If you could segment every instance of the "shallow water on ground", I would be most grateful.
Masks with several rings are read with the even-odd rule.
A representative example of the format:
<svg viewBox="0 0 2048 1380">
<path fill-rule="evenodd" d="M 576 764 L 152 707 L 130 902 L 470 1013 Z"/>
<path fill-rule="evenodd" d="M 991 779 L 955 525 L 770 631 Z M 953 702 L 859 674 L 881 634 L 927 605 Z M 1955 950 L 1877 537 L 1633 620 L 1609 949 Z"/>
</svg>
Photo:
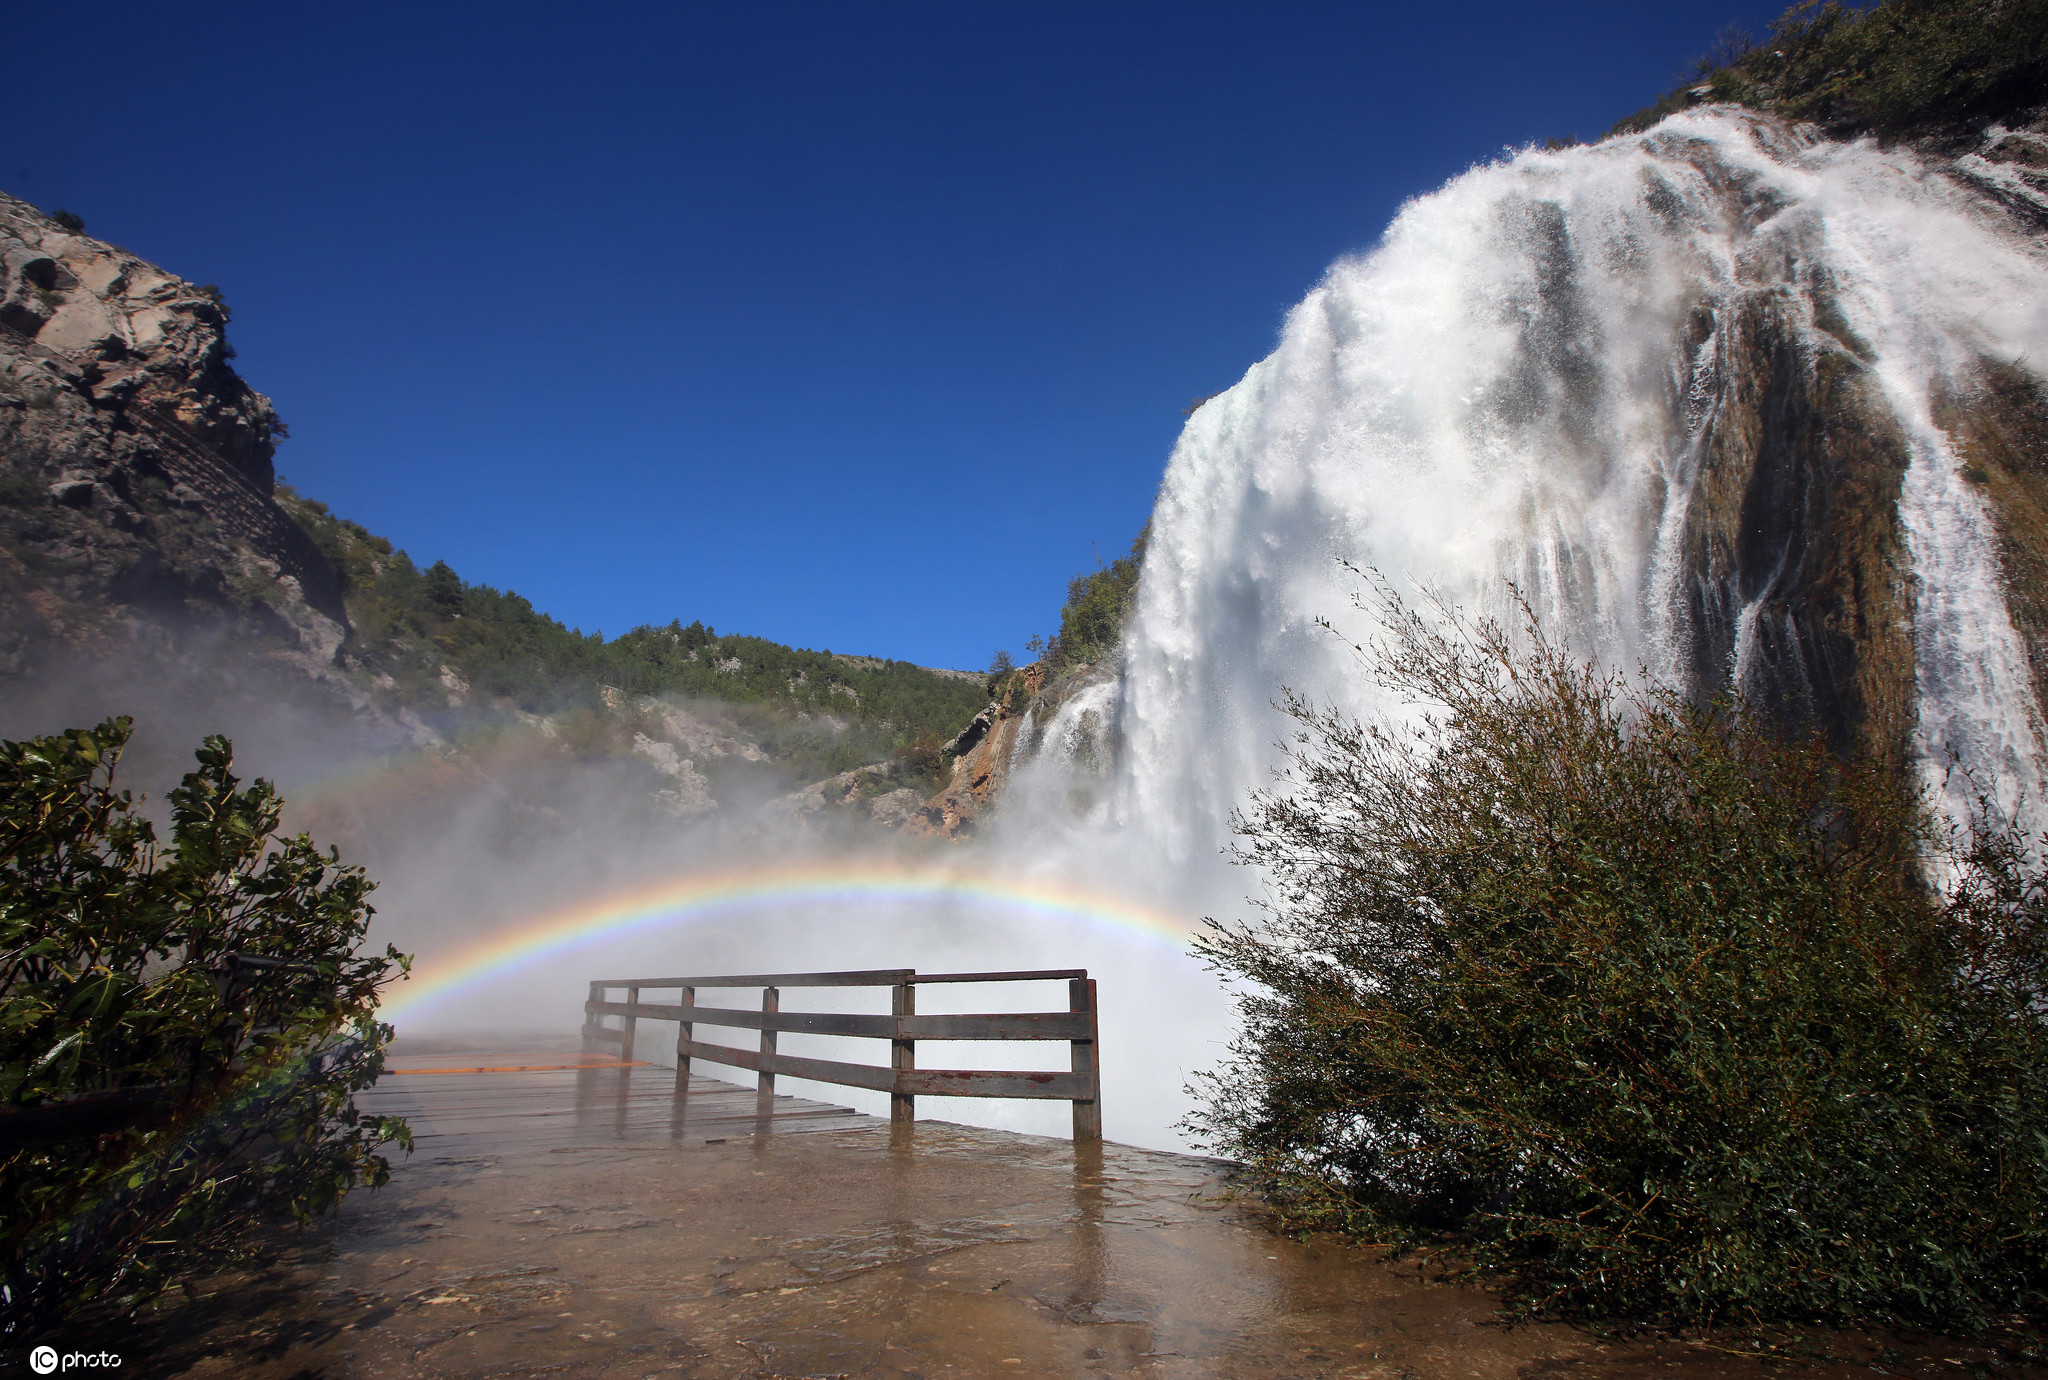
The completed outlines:
<svg viewBox="0 0 2048 1380">
<path fill-rule="evenodd" d="M 123 1373 L 289 1380 L 323 1377 L 861 1377 L 1075 1376 L 1413 1378 L 1971 1374 L 1989 1353 L 1937 1340 L 1828 1335 L 1815 1343 L 1838 1359 L 1770 1366 L 1702 1341 L 1602 1339 L 1579 1327 L 1502 1324 L 1497 1299 L 1351 1242 L 1280 1238 L 1226 1195 L 1228 1165 L 1213 1160 L 925 1122 L 904 1128 L 800 1099 L 776 1099 L 763 1119 L 753 1091 L 696 1079 L 679 1122 L 666 1069 L 581 1068 L 572 1047 L 534 1049 L 406 1047 L 376 1097 L 410 1105 L 422 1147 L 382 1191 L 353 1195 L 336 1218 L 265 1273 L 224 1277 L 133 1327 Z"/>
</svg>

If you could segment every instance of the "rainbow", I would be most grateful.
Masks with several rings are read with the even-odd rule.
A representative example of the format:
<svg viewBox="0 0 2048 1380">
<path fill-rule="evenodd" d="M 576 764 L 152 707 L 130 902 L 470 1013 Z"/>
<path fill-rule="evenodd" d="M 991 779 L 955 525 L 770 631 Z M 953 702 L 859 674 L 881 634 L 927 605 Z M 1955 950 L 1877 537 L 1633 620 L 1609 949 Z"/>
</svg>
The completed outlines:
<svg viewBox="0 0 2048 1380">
<path fill-rule="evenodd" d="M 618 892 L 513 923 L 467 946 L 419 964 L 410 980 L 386 1000 L 381 1013 L 386 1020 L 415 1015 L 442 1001 L 482 987 L 532 965 L 598 941 L 639 931 L 672 928 L 750 909 L 794 904 L 899 903 L 955 903 L 1112 928 L 1181 949 L 1194 928 L 1190 921 L 1162 910 L 1061 883 L 968 869 L 918 869 L 899 864 L 843 860 L 693 874 Z"/>
</svg>

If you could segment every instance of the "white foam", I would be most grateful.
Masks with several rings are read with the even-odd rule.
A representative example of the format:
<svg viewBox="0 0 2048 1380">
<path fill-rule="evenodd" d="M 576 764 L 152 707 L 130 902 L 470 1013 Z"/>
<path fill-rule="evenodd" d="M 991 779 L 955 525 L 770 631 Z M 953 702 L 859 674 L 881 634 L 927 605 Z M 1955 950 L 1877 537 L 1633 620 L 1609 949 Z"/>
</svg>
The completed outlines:
<svg viewBox="0 0 2048 1380">
<path fill-rule="evenodd" d="M 1565 151 L 1527 151 L 1407 204 L 1374 252 L 1338 263 L 1288 317 L 1277 350 L 1192 416 L 1170 458 L 1117 680 L 1060 712 L 1108 714 L 1115 757 L 1106 782 L 1081 792 L 1058 726 L 1033 740 L 1056 745 L 1019 769 L 994 841 L 1013 863 L 1144 895 L 1194 915 L 1240 916 L 1259 879 L 1224 862 L 1229 812 L 1270 779 L 1286 723 L 1270 705 L 1282 684 L 1366 717 L 1411 712 L 1384 701 L 1322 619 L 1355 642 L 1372 631 L 1350 603 L 1358 583 L 1339 560 L 1436 587 L 1471 610 L 1500 613 L 1511 578 L 1553 631 L 1617 668 L 1682 680 L 1692 654 L 1683 541 L 1709 427 L 1725 406 L 1718 356 L 1732 312 L 1753 293 L 1776 296 L 1816 348 L 1815 304 L 1829 291 L 1911 450 L 1899 506 L 1913 570 L 1920 762 L 1934 785 L 1951 748 L 1974 770 L 2042 803 L 2040 714 L 2004 601 L 1989 517 L 1932 416 L 1940 387 L 1987 356 L 2039 372 L 2048 360 L 2048 263 L 1975 194 L 1899 150 L 1821 142 L 1724 109 L 1685 112 L 1643 135 Z M 1185 1002 L 1174 1044 L 1213 1055 L 1228 1026 L 1220 997 Z M 1729 675 L 1748 685 L 1761 666 L 1759 600 L 1734 611 Z M 1162 1090 L 1122 1133 L 1161 1144 L 1177 1098 Z M 1714 326 L 1688 356 L 1688 323 L 1703 311 Z"/>
</svg>

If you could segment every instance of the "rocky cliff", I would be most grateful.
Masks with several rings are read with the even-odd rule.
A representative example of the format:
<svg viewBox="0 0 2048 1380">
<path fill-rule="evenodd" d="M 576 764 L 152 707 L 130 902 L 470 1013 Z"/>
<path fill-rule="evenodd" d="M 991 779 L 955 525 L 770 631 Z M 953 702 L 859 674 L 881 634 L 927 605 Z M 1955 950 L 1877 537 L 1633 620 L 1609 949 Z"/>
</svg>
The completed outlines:
<svg viewBox="0 0 2048 1380">
<path fill-rule="evenodd" d="M 570 775 L 598 772 L 604 794 L 633 802 L 658 825 L 725 822 L 783 796 L 750 827 L 892 833 L 931 789 L 930 767 L 912 769 L 901 748 L 954 733 L 982 702 L 980 678 L 886 659 L 807 651 L 677 623 L 598 642 L 563 626 L 511 592 L 468 584 L 441 563 L 422 570 L 390 543 L 276 482 L 272 457 L 285 429 L 269 401 L 235 373 L 223 296 L 0 194 L 0 674 L 7 734 L 45 730 L 102 712 L 154 712 L 182 752 L 197 733 L 227 730 L 262 763 L 311 757 L 328 765 L 422 752 L 443 760 L 415 774 L 426 816 L 480 796 L 517 817 L 498 831 L 511 839 L 562 826 L 545 799 Z"/>
<path fill-rule="evenodd" d="M 269 402 L 235 374 L 224 332 L 228 312 L 216 290 L 191 284 L 104 242 L 60 225 L 21 201 L 0 194 L 0 639 L 0 674 L 30 674 L 64 652 L 109 654 L 135 646 L 224 635 L 295 656 L 308 671 L 330 664 L 348 632 L 340 579 L 313 541 L 275 502 L 272 454 L 283 427 Z"/>
<path fill-rule="evenodd" d="M 1707 692 L 1735 684 L 1791 725 L 1819 727 L 1843 752 L 1876 752 L 1902 760 L 1920 708 L 1916 695 L 1916 612 L 1926 587 L 1914 567 L 1900 499 L 1914 454 L 1869 342 L 1857 336 L 1825 272 L 1804 280 L 1795 267 L 1782 276 L 1805 290 L 1798 295 L 1767 279 L 1718 312 L 1698 311 L 1678 352 L 1697 412 L 1699 471 L 1682 538 L 1687 573 L 1677 625 L 1689 648 L 1693 684 Z M 2035 698 L 2048 705 L 2048 407 L 2037 377 L 1982 353 L 1948 360 L 1930 420 L 1954 451 L 1993 524 L 2007 612 L 2028 649 Z M 1976 142 L 1922 138 L 1916 150 L 1925 167 L 1988 224 L 2048 247 L 2048 123 L 2036 110 L 2010 116 L 2025 129 L 1994 122 Z M 1778 212 L 1772 200 L 1730 189 L 1729 214 L 1762 223 Z"/>
<path fill-rule="evenodd" d="M 1115 760 L 1117 748 L 1112 721 L 1119 671 L 1112 628 L 1103 660 L 1077 662 L 1058 655 L 1057 642 L 1047 658 L 990 679 L 991 702 L 942 750 L 949 766 L 947 784 L 904 821 L 900 830 L 907 838 L 961 841 L 978 835 L 1009 793 L 1015 773 L 1036 763 L 1046 763 L 1056 771 L 1056 790 L 1068 810 L 1081 811 L 1093 803 Z M 1120 626 L 1121 609 L 1113 621 Z"/>
</svg>

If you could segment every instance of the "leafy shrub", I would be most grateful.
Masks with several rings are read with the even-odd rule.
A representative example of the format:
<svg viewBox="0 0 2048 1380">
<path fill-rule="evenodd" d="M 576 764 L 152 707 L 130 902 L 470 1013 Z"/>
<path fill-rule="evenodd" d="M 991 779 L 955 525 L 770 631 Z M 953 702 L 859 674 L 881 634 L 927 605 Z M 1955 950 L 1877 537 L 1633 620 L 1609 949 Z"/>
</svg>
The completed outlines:
<svg viewBox="0 0 2048 1380">
<path fill-rule="evenodd" d="M 230 324 L 232 319 L 232 309 L 225 299 L 222 289 L 217 284 L 210 284 L 195 285 L 194 291 L 212 304 L 218 313 L 221 325 Z"/>
<path fill-rule="evenodd" d="M 47 483 L 38 476 L 19 472 L 0 473 L 0 506 L 19 510 L 43 506 L 50 501 Z"/>
<path fill-rule="evenodd" d="M 1000 704 L 1010 711 L 1020 713 L 1028 707 L 1034 695 L 1043 682 L 1036 670 L 1022 670 L 1014 669 L 1004 675 L 991 677 L 988 684 L 988 695 L 991 702 Z"/>
<path fill-rule="evenodd" d="M 64 230 L 72 234 L 82 234 L 85 229 L 85 224 L 81 217 L 67 209 L 59 208 L 51 213 L 51 220 Z"/>
<path fill-rule="evenodd" d="M 1366 725 L 1288 694 L 1295 730 L 1284 775 L 1236 820 L 1240 857 L 1272 878 L 1263 917 L 1213 926 L 1198 947 L 1221 972 L 1246 982 L 1242 1032 L 1191 1124 L 1205 1143 L 1239 1158 L 1290 1226 L 1336 1228 L 1412 1245 L 1450 1236 L 1478 1267 L 1505 1272 L 1522 1311 L 1714 1321 L 1879 1320 L 1963 1330 L 2035 1301 L 2048 1273 L 2043 1187 L 2048 1111 L 2043 1012 L 2048 900 L 2015 831 L 1986 821 L 1971 835 L 1936 829 L 1890 763 L 1840 764 L 1816 741 L 1785 741 L 1738 703 L 1704 703 L 1597 673 L 1529 631 L 1518 639 L 1493 622 L 1426 622 L 1380 585 L 1371 603 L 1387 630 L 1365 659 L 1379 683 L 1433 709 L 1418 726 Z"/>
<path fill-rule="evenodd" d="M 141 1302 L 177 1272 L 235 1252 L 258 1216 L 313 1217 L 358 1183 L 381 1184 L 389 1175 L 379 1145 L 410 1140 L 402 1120 L 357 1118 L 350 1095 L 375 1080 L 391 1030 L 373 1020 L 378 991 L 407 960 L 357 954 L 371 912 L 363 872 L 320 853 L 307 837 L 275 838 L 281 802 L 267 781 L 241 787 L 226 740 L 209 737 L 171 800 L 171 842 L 165 848 L 112 779 L 131 724 L 118 718 L 90 730 L 0 744 L 0 1165 L 0 1233 L 6 1274 L 0 1321 L 11 1331 L 46 1322 L 88 1299 Z"/>
<path fill-rule="evenodd" d="M 926 795 L 937 790 L 945 783 L 951 762 L 945 751 L 946 741 L 935 732 L 927 730 L 910 739 L 894 753 L 899 778 L 924 787 Z"/>
</svg>

